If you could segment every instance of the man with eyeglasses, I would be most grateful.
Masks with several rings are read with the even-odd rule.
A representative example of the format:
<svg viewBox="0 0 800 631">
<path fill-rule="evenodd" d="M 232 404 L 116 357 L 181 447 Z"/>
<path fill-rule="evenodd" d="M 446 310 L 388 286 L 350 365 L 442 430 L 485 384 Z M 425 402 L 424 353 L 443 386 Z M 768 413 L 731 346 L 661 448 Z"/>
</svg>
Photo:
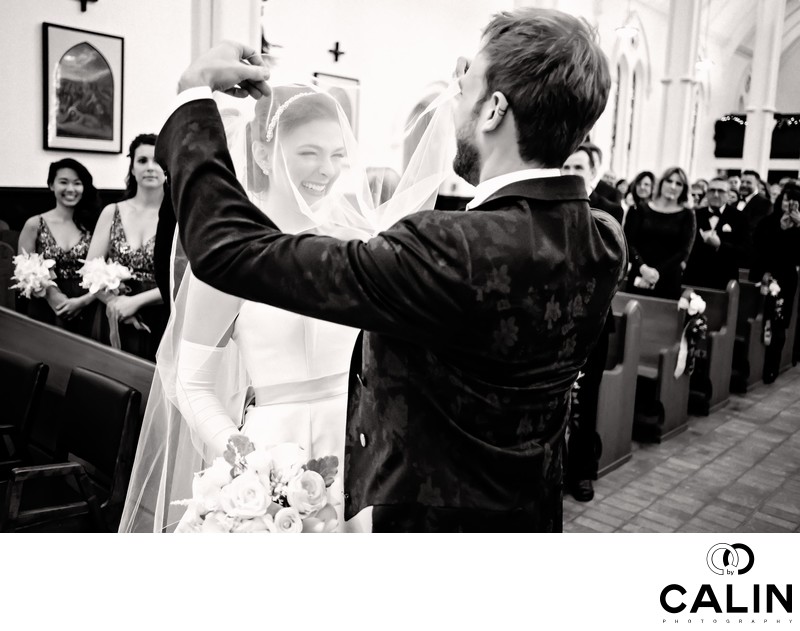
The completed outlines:
<svg viewBox="0 0 800 631">
<path fill-rule="evenodd" d="M 695 209 L 697 228 L 694 244 L 684 275 L 684 284 L 721 289 L 725 288 L 729 280 L 739 278 L 738 269 L 744 262 L 750 238 L 746 217 L 734 206 L 727 203 L 730 190 L 729 182 L 723 178 L 715 177 L 710 182 L 706 194 L 707 204 Z"/>
</svg>

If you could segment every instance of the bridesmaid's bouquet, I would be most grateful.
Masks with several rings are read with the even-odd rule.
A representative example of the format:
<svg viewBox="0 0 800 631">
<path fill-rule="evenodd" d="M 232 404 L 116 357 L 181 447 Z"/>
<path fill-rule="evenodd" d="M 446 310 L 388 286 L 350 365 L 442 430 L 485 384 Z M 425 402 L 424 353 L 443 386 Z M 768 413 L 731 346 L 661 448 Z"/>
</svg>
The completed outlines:
<svg viewBox="0 0 800 631">
<path fill-rule="evenodd" d="M 283 443 L 267 449 L 257 449 L 246 436 L 236 435 L 229 440 L 224 456 L 214 460 L 211 467 L 195 475 L 192 485 L 192 499 L 172 502 L 188 507 L 174 532 L 230 533 L 245 532 L 280 533 L 320 533 L 334 531 L 338 524 L 337 513 L 329 498 L 328 489 L 334 481 L 338 468 L 338 459 L 335 455 L 306 461 L 304 449 L 293 443 Z"/>
<path fill-rule="evenodd" d="M 82 278 L 81 287 L 88 289 L 91 294 L 95 294 L 100 291 L 105 291 L 114 295 L 127 292 L 123 281 L 132 278 L 131 269 L 115 261 L 107 261 L 100 256 L 90 260 L 83 260 L 84 266 L 78 271 Z"/>
<path fill-rule="evenodd" d="M 53 270 L 55 263 L 54 259 L 46 259 L 39 253 L 28 253 L 23 250 L 22 254 L 16 256 L 12 258 L 15 268 L 12 280 L 18 281 L 9 288 L 18 289 L 25 298 L 35 297 L 40 298 L 44 296 L 48 287 L 55 286 L 55 274 Z"/>
</svg>

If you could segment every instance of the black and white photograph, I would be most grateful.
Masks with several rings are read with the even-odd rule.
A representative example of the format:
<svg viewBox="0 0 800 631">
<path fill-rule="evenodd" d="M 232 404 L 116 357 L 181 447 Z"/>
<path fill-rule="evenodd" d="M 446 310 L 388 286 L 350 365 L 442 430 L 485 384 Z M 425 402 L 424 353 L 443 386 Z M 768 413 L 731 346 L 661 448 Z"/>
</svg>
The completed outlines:
<svg viewBox="0 0 800 631">
<path fill-rule="evenodd" d="M 284 624 L 338 628 L 657 628 L 736 623 L 761 628 L 793 626 L 793 570 L 800 557 L 800 425 L 800 0 L 6 0 L 0 25 L 3 145 L 0 155 L 0 551 L 7 556 L 0 588 L 21 614 L 34 607 L 33 628 L 90 628 L 68 606 L 88 597 L 108 608 L 103 626 L 203 625 Z M 58 606 L 42 606 L 57 588 L 25 592 L 45 574 L 72 576 Z M 316 537 L 225 537 L 245 533 Z M 0 611 L 0 624 L 22 625 Z"/>
</svg>

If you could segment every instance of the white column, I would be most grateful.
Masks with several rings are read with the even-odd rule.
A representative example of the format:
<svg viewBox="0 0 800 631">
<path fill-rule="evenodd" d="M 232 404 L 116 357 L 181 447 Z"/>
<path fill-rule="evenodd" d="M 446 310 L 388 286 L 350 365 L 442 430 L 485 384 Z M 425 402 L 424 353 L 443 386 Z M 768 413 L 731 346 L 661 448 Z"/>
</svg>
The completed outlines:
<svg viewBox="0 0 800 631">
<path fill-rule="evenodd" d="M 670 166 L 680 166 L 685 169 L 689 168 L 691 144 L 691 127 L 693 108 L 695 73 L 700 25 L 700 14 L 702 3 L 696 0 L 671 0 L 670 5 L 669 26 L 665 73 L 662 83 L 664 87 L 660 131 L 658 167 L 660 171 Z"/>
<path fill-rule="evenodd" d="M 222 40 L 235 40 L 246 44 L 260 51 L 261 35 L 261 0 L 192 0 L 192 59 Z"/>
<path fill-rule="evenodd" d="M 786 0 L 760 0 L 757 4 L 755 42 L 753 56 L 749 101 L 746 106 L 747 122 L 745 133 L 742 165 L 744 169 L 753 169 L 759 172 L 762 178 L 767 178 L 772 133 L 774 126 L 775 104 L 782 46 Z"/>
</svg>

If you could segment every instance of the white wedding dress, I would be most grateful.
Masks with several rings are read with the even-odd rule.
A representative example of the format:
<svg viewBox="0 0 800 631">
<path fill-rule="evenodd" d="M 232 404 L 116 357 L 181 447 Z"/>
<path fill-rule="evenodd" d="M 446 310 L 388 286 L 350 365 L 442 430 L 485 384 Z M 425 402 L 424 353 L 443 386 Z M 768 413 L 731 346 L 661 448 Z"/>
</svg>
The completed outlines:
<svg viewBox="0 0 800 631">
<path fill-rule="evenodd" d="M 345 431 L 349 366 L 358 330 L 302 316 L 259 303 L 244 302 L 231 335 L 238 347 L 255 394 L 255 405 L 246 408 L 242 433 L 251 439 L 257 448 L 287 442 L 297 443 L 306 450 L 309 459 L 332 455 L 339 459 L 339 472 L 329 493 L 338 513 L 340 528 L 344 524 L 343 507 L 343 475 Z"/>
</svg>

